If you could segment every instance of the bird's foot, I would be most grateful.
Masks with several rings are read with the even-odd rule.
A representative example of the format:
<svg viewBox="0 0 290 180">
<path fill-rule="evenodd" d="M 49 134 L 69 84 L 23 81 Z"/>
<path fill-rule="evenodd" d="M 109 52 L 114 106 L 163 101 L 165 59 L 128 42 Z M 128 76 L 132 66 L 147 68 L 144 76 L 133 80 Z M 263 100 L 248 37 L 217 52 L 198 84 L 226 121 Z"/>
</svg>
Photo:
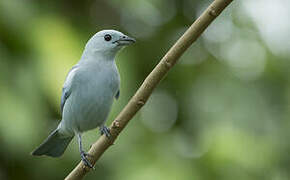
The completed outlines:
<svg viewBox="0 0 290 180">
<path fill-rule="evenodd" d="M 101 135 L 106 134 L 104 135 L 108 138 L 110 138 L 111 134 L 110 133 L 110 129 L 109 128 L 105 126 L 101 126 L 100 129 Z"/>
<path fill-rule="evenodd" d="M 91 155 L 83 151 L 80 152 L 81 158 L 82 160 L 85 165 L 90 168 L 93 168 L 93 166 L 87 158 L 88 156 L 92 156 Z"/>
</svg>

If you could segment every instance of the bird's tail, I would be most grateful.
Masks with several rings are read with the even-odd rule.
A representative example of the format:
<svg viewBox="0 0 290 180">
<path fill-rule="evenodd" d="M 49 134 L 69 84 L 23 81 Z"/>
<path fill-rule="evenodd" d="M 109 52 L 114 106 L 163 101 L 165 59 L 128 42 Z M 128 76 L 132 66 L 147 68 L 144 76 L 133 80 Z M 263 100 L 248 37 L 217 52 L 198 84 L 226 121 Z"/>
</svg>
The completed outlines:
<svg viewBox="0 0 290 180">
<path fill-rule="evenodd" d="M 37 156 L 45 155 L 53 157 L 58 157 L 62 155 L 73 138 L 73 136 L 67 137 L 63 137 L 58 131 L 58 129 L 57 129 L 53 131 L 41 145 L 34 150 L 31 154 Z"/>
</svg>

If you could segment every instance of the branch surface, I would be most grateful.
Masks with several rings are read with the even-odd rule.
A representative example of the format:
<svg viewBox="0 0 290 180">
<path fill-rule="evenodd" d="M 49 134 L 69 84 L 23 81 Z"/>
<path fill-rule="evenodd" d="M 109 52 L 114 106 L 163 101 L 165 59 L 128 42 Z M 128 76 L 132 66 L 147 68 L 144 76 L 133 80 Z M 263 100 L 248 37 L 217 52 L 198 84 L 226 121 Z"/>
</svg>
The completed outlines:
<svg viewBox="0 0 290 180">
<path fill-rule="evenodd" d="M 147 77 L 141 86 L 130 100 L 128 103 L 112 123 L 110 127 L 111 136 L 110 140 L 103 135 L 92 145 L 88 153 L 93 156 L 89 158 L 90 162 L 94 165 L 96 162 L 102 155 L 114 142 L 120 133 L 126 126 L 127 124 L 132 118 L 141 108 L 146 102 L 149 97 L 152 93 L 155 88 L 162 79 L 167 73 L 175 64 L 179 58 L 188 48 L 202 33 L 219 14 L 234 0 L 214 0 L 212 3 L 178 40 L 170 49 L 161 60 L 159 63 Z M 81 161 L 64 180 L 79 180 L 83 178 L 91 169 L 87 167 Z"/>
</svg>

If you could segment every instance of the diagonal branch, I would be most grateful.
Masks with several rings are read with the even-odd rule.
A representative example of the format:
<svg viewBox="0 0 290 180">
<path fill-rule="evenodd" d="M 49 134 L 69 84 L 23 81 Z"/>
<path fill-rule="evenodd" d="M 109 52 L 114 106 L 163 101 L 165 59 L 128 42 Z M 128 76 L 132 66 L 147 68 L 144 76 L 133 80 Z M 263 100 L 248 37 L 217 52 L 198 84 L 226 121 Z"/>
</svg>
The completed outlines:
<svg viewBox="0 0 290 180">
<path fill-rule="evenodd" d="M 234 0 L 215 0 L 192 25 L 172 47 L 148 76 L 138 90 L 125 107 L 116 118 L 113 122 L 111 126 L 111 133 L 112 135 L 110 139 L 106 138 L 105 136 L 101 136 L 92 146 L 88 153 L 92 155 L 90 160 L 94 165 L 96 162 L 106 150 L 108 148 L 112 145 L 120 133 L 126 126 L 127 124 L 132 118 L 141 108 L 144 105 L 154 89 L 166 74 L 175 64 L 179 58 L 186 50 L 201 34 L 220 13 Z M 90 169 L 81 162 L 75 167 L 75 169 L 64 179 L 69 180 L 78 180 L 83 178 Z"/>
</svg>

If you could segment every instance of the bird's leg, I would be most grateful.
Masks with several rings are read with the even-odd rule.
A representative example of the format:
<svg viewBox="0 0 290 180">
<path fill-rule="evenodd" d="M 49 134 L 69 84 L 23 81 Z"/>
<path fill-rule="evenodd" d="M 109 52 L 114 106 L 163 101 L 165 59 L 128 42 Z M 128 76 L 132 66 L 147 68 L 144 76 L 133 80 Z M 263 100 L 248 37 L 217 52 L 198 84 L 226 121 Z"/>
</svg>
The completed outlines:
<svg viewBox="0 0 290 180">
<path fill-rule="evenodd" d="M 104 125 L 101 125 L 99 128 L 102 136 L 104 133 L 106 137 L 109 138 L 110 138 L 111 134 L 110 133 L 110 129 Z"/>
<path fill-rule="evenodd" d="M 88 155 L 89 157 L 89 154 L 84 151 L 83 150 L 82 145 L 82 141 L 81 134 L 80 133 L 76 134 L 78 135 L 79 151 L 80 151 L 81 158 L 85 165 L 91 168 L 93 168 L 92 164 L 91 164 L 87 158 Z"/>
</svg>

